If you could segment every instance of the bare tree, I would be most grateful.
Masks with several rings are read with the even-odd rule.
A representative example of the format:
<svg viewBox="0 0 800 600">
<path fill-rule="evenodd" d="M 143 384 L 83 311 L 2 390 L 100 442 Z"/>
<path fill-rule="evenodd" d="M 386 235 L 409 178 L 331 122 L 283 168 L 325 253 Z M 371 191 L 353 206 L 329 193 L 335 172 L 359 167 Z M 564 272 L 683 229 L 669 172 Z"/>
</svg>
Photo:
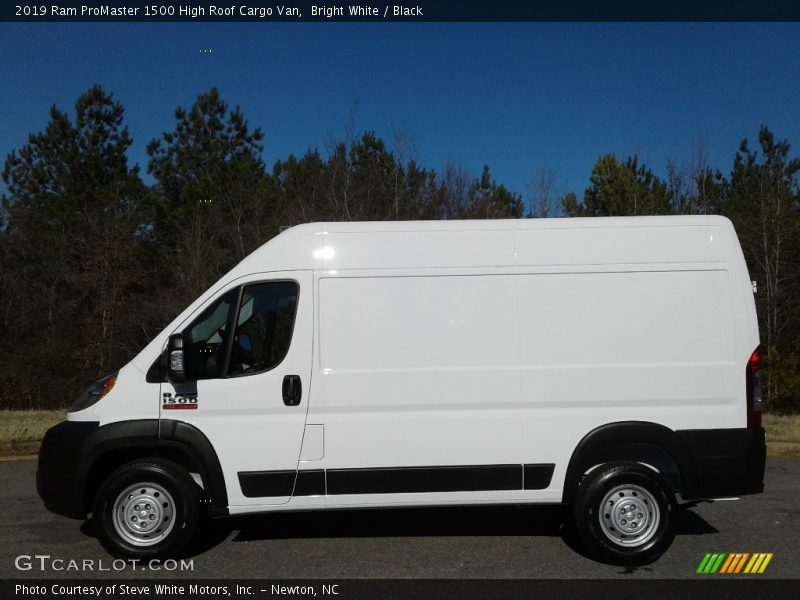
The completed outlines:
<svg viewBox="0 0 800 600">
<path fill-rule="evenodd" d="M 707 130 L 701 130 L 696 135 L 692 143 L 692 160 L 690 168 L 690 173 L 694 189 L 690 206 L 690 214 L 711 214 L 718 210 L 718 201 L 719 187 L 710 166 L 709 155 L 709 136 Z"/>
<path fill-rule="evenodd" d="M 538 168 L 535 173 L 532 179 L 528 182 L 529 204 L 528 216 L 535 218 L 544 218 L 555 216 L 558 209 L 558 200 L 559 194 L 555 187 L 556 181 L 556 175 L 552 170 L 545 168 Z"/>
<path fill-rule="evenodd" d="M 356 97 L 352 102 L 348 116 L 344 123 L 343 138 L 339 139 L 335 135 L 330 135 L 327 144 L 330 157 L 328 163 L 332 171 L 331 176 L 330 199 L 334 207 L 334 211 L 337 219 L 349 221 L 353 220 L 350 204 L 351 200 L 351 183 L 353 167 L 348 150 L 353 146 L 361 135 L 357 128 L 360 100 Z M 333 185 L 333 182 L 342 181 L 342 185 Z"/>
<path fill-rule="evenodd" d="M 691 183 L 692 179 L 688 168 L 681 166 L 674 158 L 668 158 L 666 169 L 667 176 L 666 180 L 668 193 L 673 207 L 673 211 L 677 214 L 696 214 L 692 206 L 695 202 L 695 195 Z"/>
<path fill-rule="evenodd" d="M 438 208 L 438 218 L 445 219 L 458 219 L 464 216 L 470 204 L 470 192 L 474 178 L 465 167 L 448 162 L 442 173 L 441 178 Z"/>
<path fill-rule="evenodd" d="M 394 196 L 393 200 L 394 210 L 394 218 L 399 220 L 401 211 L 401 193 L 403 186 L 403 169 L 411 162 L 417 160 L 418 149 L 415 136 L 407 125 L 403 124 L 392 124 L 392 135 L 393 139 L 392 148 L 392 153 L 395 159 L 394 178 Z"/>
<path fill-rule="evenodd" d="M 731 179 L 732 193 L 728 209 L 729 214 L 736 224 L 751 274 L 759 281 L 759 293 L 756 300 L 760 310 L 761 330 L 764 335 L 769 367 L 767 374 L 767 401 L 782 394 L 772 377 L 772 370 L 780 359 L 783 348 L 793 349 L 784 340 L 783 335 L 788 328 L 796 326 L 800 288 L 797 268 L 800 263 L 800 250 L 796 241 L 800 236 L 800 213 L 798 209 L 797 177 L 800 173 L 800 159 L 790 157 L 790 147 L 787 141 L 776 141 L 772 132 L 763 126 L 759 133 L 760 153 L 749 148 L 744 139 L 737 154 Z"/>
</svg>

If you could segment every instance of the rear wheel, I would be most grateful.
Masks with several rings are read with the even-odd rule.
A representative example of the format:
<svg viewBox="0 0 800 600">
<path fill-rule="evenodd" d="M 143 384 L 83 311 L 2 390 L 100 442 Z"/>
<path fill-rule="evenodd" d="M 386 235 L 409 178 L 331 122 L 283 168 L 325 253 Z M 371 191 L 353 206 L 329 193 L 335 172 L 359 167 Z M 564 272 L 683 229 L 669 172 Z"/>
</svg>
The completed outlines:
<svg viewBox="0 0 800 600">
<path fill-rule="evenodd" d="M 658 558 L 670 545 L 674 536 L 671 519 L 675 500 L 668 484 L 652 469 L 634 462 L 615 462 L 599 466 L 586 475 L 579 486 L 577 500 L 572 511 L 576 529 L 592 555 L 603 561 L 621 564 L 645 564 Z"/>
<path fill-rule="evenodd" d="M 164 558 L 177 556 L 185 547 L 194 533 L 200 512 L 200 490 L 187 471 L 177 464 L 164 460 L 152 461 L 139 461 L 126 464 L 115 471 L 104 481 L 96 496 L 93 513 L 101 543 L 115 556 L 143 559 Z"/>
</svg>

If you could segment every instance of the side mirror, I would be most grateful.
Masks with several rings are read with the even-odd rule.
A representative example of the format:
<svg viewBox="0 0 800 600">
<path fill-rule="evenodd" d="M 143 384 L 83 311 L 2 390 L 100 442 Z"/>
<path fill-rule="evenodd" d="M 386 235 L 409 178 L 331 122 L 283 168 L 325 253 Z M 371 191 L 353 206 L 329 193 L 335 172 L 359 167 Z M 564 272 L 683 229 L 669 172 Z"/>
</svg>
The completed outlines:
<svg viewBox="0 0 800 600">
<path fill-rule="evenodd" d="M 166 367 L 167 379 L 172 383 L 184 383 L 186 379 L 183 343 L 183 335 L 180 333 L 170 335 L 166 351 Z"/>
</svg>

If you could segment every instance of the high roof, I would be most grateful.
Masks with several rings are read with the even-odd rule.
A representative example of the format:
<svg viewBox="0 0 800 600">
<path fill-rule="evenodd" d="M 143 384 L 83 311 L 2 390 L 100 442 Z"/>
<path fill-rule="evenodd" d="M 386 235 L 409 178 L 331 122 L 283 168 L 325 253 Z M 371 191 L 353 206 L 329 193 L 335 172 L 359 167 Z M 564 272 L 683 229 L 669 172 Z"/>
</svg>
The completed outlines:
<svg viewBox="0 0 800 600">
<path fill-rule="evenodd" d="M 212 298 L 239 278 L 249 274 L 296 270 L 323 270 L 333 277 L 348 269 L 378 270 L 382 269 L 429 270 L 502 268 L 507 272 L 527 268 L 544 272 L 591 269 L 614 265 L 621 270 L 636 270 L 640 264 L 663 265 L 667 268 L 717 268 L 720 263 L 738 262 L 740 268 L 746 269 L 730 220 L 715 216 L 660 216 L 648 217 L 432 221 L 311 223 L 289 228 L 253 252 L 196 299 L 138 354 L 131 363 L 144 374 L 156 354 L 164 347 L 168 335 Z"/>
<path fill-rule="evenodd" d="M 544 219 L 350 222 L 322 222 L 299 225 L 286 230 L 243 260 L 230 274 L 238 276 L 248 273 L 275 270 L 320 269 L 445 268 L 499 266 L 547 266 L 566 265 L 711 262 L 728 260 L 732 228 L 727 218 L 716 216 L 644 216 L 640 217 L 611 217 Z"/>
</svg>

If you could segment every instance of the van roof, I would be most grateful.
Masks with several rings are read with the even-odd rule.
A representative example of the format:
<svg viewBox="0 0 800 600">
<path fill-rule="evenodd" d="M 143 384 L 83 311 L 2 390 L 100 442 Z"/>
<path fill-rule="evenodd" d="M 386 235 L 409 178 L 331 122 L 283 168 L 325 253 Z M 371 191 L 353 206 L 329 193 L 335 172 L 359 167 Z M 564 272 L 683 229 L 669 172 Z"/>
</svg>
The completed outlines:
<svg viewBox="0 0 800 600">
<path fill-rule="evenodd" d="M 715 215 L 660 215 L 654 216 L 581 217 L 561 218 L 476 219 L 448 220 L 373 221 L 321 222 L 306 223 L 287 228 L 280 235 L 292 233 L 301 235 L 321 231 L 344 233 L 416 231 L 454 231 L 550 229 L 555 228 L 636 227 L 668 226 L 673 227 L 707 225 L 718 225 L 729 221 L 726 217 Z"/>
<path fill-rule="evenodd" d="M 642 263 L 716 262 L 729 260 L 729 235 L 714 235 L 714 229 L 734 232 L 729 220 L 715 215 L 693 216 L 653 216 L 483 220 L 343 222 L 320 222 L 298 225 L 287 229 L 245 258 L 230 274 L 235 276 L 264 271 L 312 269 L 431 268 L 501 266 Z"/>
</svg>

